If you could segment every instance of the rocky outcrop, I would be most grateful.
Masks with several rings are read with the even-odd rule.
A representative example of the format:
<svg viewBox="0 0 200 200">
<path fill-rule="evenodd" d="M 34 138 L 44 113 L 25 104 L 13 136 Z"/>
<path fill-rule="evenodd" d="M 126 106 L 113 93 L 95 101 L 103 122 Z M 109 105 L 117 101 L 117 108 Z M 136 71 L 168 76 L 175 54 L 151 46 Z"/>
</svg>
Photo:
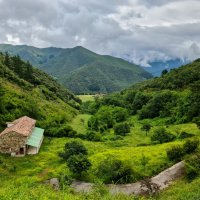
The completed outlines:
<svg viewBox="0 0 200 200">
<path fill-rule="evenodd" d="M 59 190 L 60 188 L 60 184 L 58 178 L 52 178 L 46 181 L 45 182 L 45 183 L 50 185 L 50 187 L 51 185 L 54 190 Z"/>
</svg>

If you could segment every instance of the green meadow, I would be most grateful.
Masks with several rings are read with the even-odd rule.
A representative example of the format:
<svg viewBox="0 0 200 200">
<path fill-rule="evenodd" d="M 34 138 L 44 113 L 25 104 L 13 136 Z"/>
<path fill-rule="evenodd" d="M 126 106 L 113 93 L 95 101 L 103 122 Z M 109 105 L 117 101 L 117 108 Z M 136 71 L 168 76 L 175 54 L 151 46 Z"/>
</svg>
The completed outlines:
<svg viewBox="0 0 200 200">
<path fill-rule="evenodd" d="M 63 173 L 68 174 L 70 173 L 65 163 L 58 155 L 58 153 L 63 151 L 65 143 L 74 140 L 80 140 L 82 139 L 62 138 L 51 138 L 45 137 L 43 144 L 38 155 L 30 156 L 30 155 L 20 158 L 12 158 L 8 155 L 1 155 L 0 158 L 0 186 L 0 199 L 71 199 L 69 200 L 82 199 L 133 199 L 133 197 L 126 197 L 123 195 L 119 195 L 114 197 L 109 194 L 101 184 L 101 180 L 95 177 L 94 173 L 100 163 L 109 156 L 114 156 L 114 157 L 130 164 L 133 169 L 145 177 L 153 176 L 161 171 L 174 164 L 175 163 L 167 161 L 166 149 L 175 144 L 181 144 L 185 140 L 177 140 L 173 142 L 153 145 L 151 143 L 150 138 L 155 128 L 162 125 L 163 122 L 158 119 L 153 121 L 153 127 L 146 137 L 146 132 L 141 131 L 141 125 L 146 122 L 144 120 L 138 121 L 136 115 L 128 119 L 135 126 L 131 127 L 131 132 L 121 140 L 112 141 L 108 140 L 97 142 L 82 140 L 82 141 L 87 148 L 89 153 L 89 159 L 92 163 L 92 167 L 88 172 L 86 180 L 97 184 L 97 187 L 94 192 L 87 194 L 76 194 L 67 185 L 63 190 L 55 191 L 49 186 L 44 183 L 45 180 L 55 177 L 59 177 Z M 187 188 L 188 183 L 184 180 L 180 180 L 171 187 L 154 198 L 161 199 L 186 199 L 183 194 L 184 188 Z M 193 122 L 188 124 L 170 125 L 168 128 L 172 133 L 176 135 L 182 131 L 186 131 L 200 136 L 200 131 Z M 91 115 L 81 114 L 75 117 L 70 124 L 77 132 L 86 133 L 87 122 Z M 141 163 L 142 156 L 144 156 L 149 160 L 145 168 Z M 199 183 L 199 179 L 195 179 L 194 187 Z M 111 129 L 108 135 L 114 135 L 113 130 Z M 194 188 L 194 194 L 190 195 L 197 195 Z"/>
<path fill-rule="evenodd" d="M 76 95 L 83 101 L 81 102 L 94 101 L 95 96 L 93 95 Z"/>
</svg>

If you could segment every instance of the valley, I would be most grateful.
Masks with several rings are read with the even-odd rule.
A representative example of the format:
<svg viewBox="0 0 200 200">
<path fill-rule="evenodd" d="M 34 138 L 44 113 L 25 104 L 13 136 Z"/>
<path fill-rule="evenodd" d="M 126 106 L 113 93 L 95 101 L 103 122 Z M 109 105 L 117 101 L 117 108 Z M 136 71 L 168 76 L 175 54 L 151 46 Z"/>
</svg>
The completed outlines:
<svg viewBox="0 0 200 200">
<path fill-rule="evenodd" d="M 1 179 L 0 198 L 4 200 L 11 199 L 62 199 L 120 199 L 173 199 L 177 200 L 187 198 L 194 199 L 200 196 L 198 186 L 200 180 L 198 172 L 199 160 L 199 140 L 200 136 L 199 123 L 199 60 L 167 73 L 159 78 L 152 79 L 139 83 L 117 93 L 111 93 L 107 95 L 82 95 L 76 96 L 64 88 L 48 75 L 26 63 L 17 57 L 1 54 L 0 60 L 1 90 L 0 104 L 1 108 L 1 129 L 3 129 L 6 121 L 10 121 L 22 115 L 28 115 L 37 119 L 41 128 L 45 129 L 45 138 L 38 155 L 33 156 L 29 155 L 19 158 L 9 156 L 11 155 L 0 154 L 0 173 Z M 175 182 L 167 189 L 153 196 L 139 197 L 133 195 L 129 196 L 123 194 L 111 195 L 103 184 L 124 184 L 136 182 L 156 175 L 181 160 L 185 160 L 187 168 L 186 176 Z M 95 189 L 88 193 L 75 193 L 70 186 L 72 180 L 80 180 L 96 184 Z M 60 190 L 55 190 L 45 182 L 52 178 L 58 178 L 60 185 Z M 27 79 L 26 69 L 32 72 Z M 74 145 L 72 149 L 64 147 L 67 145 Z M 72 155 L 67 158 L 68 150 Z M 19 65 L 13 65 L 14 61 Z M 76 144 L 78 149 L 74 151 Z M 77 154 L 80 150 L 84 152 Z"/>
</svg>

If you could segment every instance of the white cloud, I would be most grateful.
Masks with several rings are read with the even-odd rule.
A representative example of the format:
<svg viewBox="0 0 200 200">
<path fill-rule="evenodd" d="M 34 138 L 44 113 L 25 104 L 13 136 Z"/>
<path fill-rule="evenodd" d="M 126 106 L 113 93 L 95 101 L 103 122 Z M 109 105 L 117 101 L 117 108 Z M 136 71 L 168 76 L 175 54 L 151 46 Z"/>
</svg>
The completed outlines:
<svg viewBox="0 0 200 200">
<path fill-rule="evenodd" d="M 7 41 L 10 43 L 18 45 L 19 43 L 20 45 L 20 38 L 16 37 L 14 37 L 14 36 L 10 34 L 6 34 Z"/>
<path fill-rule="evenodd" d="M 22 0 L 0 0 L 0 5 L 1 9 L 0 16 L 0 43 L 25 44 L 41 47 L 53 46 L 62 47 L 70 47 L 82 45 L 98 53 L 113 55 L 127 59 L 138 64 L 148 66 L 148 62 L 161 59 L 166 60 L 172 58 L 194 59 L 199 57 L 200 37 L 199 33 L 200 27 L 200 0 L 123 0 L 101 0 L 103 1 L 91 0 L 86 1 L 78 0 L 57 0 L 53 1 L 45 0 L 36 0 L 32 1 Z"/>
</svg>

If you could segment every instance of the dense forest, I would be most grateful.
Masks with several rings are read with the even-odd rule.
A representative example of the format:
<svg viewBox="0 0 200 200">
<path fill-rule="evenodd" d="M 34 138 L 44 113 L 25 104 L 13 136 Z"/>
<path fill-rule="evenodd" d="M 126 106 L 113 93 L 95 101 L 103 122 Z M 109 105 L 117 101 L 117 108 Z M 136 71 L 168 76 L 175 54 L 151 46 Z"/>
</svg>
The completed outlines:
<svg viewBox="0 0 200 200">
<path fill-rule="evenodd" d="M 11 121 L 15 119 L 24 115 L 27 115 L 36 119 L 42 128 L 47 129 L 46 134 L 50 134 L 53 132 L 52 129 L 60 128 L 71 129 L 68 127 L 66 127 L 66 122 L 71 120 L 73 116 L 77 113 L 77 109 L 79 109 L 80 99 L 73 95 L 73 94 L 58 83 L 51 77 L 42 71 L 31 66 L 29 62 L 25 62 L 21 60 L 19 56 L 10 56 L 7 52 L 5 55 L 1 53 L 0 56 L 0 128 L 2 129 L 5 125 L 5 121 Z"/>
<path fill-rule="evenodd" d="M 143 119 L 166 118 L 166 124 L 193 122 L 199 123 L 200 119 L 200 93 L 199 95 L 200 87 L 200 61 L 199 59 L 191 63 L 179 68 L 170 70 L 170 72 L 164 70 L 161 77 L 148 80 L 141 83 L 136 84 L 129 88 L 119 93 L 108 95 L 101 99 L 97 99 L 96 102 L 87 103 L 82 106 L 84 111 L 97 115 L 102 110 L 112 113 L 112 110 L 118 108 L 121 112 L 120 117 L 124 116 L 123 112 L 124 113 L 128 113 L 129 115 L 133 115 L 137 114 L 139 120 Z M 110 125 L 109 121 L 107 124 L 108 128 Z"/>
</svg>

